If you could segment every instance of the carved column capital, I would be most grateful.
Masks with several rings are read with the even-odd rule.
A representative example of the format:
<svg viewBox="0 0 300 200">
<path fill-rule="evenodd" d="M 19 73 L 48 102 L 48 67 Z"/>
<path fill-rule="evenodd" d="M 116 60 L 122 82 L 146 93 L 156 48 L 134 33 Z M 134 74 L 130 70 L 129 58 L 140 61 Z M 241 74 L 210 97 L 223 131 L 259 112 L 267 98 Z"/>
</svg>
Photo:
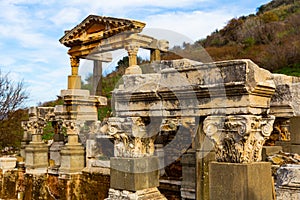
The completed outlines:
<svg viewBox="0 0 300 200">
<path fill-rule="evenodd" d="M 77 122 L 73 120 L 64 120 L 62 124 L 62 127 L 66 128 L 67 134 L 68 135 L 78 135 L 80 131 L 79 124 L 75 123 Z"/>
<path fill-rule="evenodd" d="M 203 129 L 205 134 L 214 142 L 216 150 L 216 157 L 217 161 L 221 162 L 244 163 L 248 163 L 262 160 L 261 159 L 261 153 L 262 147 L 265 141 L 270 135 L 273 129 L 273 125 L 275 118 L 274 116 L 270 116 L 266 117 L 251 115 L 233 115 L 229 116 L 211 116 L 207 117 L 204 121 Z"/>
<path fill-rule="evenodd" d="M 135 44 L 128 44 L 130 45 L 126 45 L 125 48 L 128 53 L 129 63 L 129 68 L 133 66 L 136 66 L 137 64 L 137 55 L 139 48 L 139 46 Z M 141 70 L 139 69 L 135 69 L 137 70 L 129 70 L 129 71 L 127 70 L 126 74 L 137 74 L 135 73 L 140 74 L 141 72 Z M 129 72 L 132 71 L 134 72 Z"/>
<path fill-rule="evenodd" d="M 79 67 L 80 59 L 79 58 L 75 56 L 71 56 L 70 59 L 71 68 L 72 67 Z"/>
<path fill-rule="evenodd" d="M 128 52 L 129 56 L 134 55 L 136 56 L 138 52 L 140 46 L 135 44 L 129 44 L 125 46 L 125 50 Z"/>
<path fill-rule="evenodd" d="M 130 117 L 124 118 L 112 117 L 114 118 L 109 118 L 108 123 L 107 133 L 115 139 L 115 145 L 114 143 L 115 153 L 115 157 L 129 157 L 133 158 L 151 156 L 154 154 L 154 136 L 148 136 L 147 133 L 145 124 L 142 118 L 138 117 Z"/>
<path fill-rule="evenodd" d="M 80 59 L 79 58 L 75 56 L 71 56 L 70 58 L 70 62 L 72 70 L 72 74 L 73 76 L 77 76 L 78 74 L 78 70 L 80 62 Z"/>
</svg>

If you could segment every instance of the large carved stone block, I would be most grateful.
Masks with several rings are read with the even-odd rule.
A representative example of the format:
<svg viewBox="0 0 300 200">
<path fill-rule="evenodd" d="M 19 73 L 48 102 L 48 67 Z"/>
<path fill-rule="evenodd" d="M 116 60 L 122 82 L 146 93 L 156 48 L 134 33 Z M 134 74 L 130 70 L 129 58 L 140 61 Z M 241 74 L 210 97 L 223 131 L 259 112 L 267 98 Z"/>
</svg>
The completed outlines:
<svg viewBox="0 0 300 200">
<path fill-rule="evenodd" d="M 48 166 L 48 147 L 45 143 L 41 142 L 42 143 L 35 143 L 27 145 L 25 149 L 25 156 L 26 154 L 25 164 L 26 168 L 31 169 L 35 169 L 42 168 L 46 170 Z"/>
<path fill-rule="evenodd" d="M 81 172 L 81 171 L 85 166 L 84 147 L 79 144 L 77 145 L 67 145 L 61 149 L 61 153 L 60 151 L 61 157 L 61 165 L 59 169 L 60 173 L 76 173 Z"/>
<path fill-rule="evenodd" d="M 272 199 L 272 183 L 271 168 L 271 164 L 267 162 L 257 162 L 249 164 L 231 163 L 221 163 L 213 162 L 208 166 L 210 167 L 209 180 L 210 189 L 209 193 L 210 195 L 209 199 L 218 200 L 223 200 L 252 199 L 268 200 Z"/>
<path fill-rule="evenodd" d="M 121 116 L 154 116 L 203 116 L 219 114 L 255 114 L 253 115 L 267 114 L 269 110 L 271 97 L 274 93 L 275 89 L 275 85 L 270 72 L 260 68 L 250 60 L 239 60 L 210 63 L 196 63 L 185 59 L 173 61 L 164 61 L 158 64 L 159 73 L 145 74 L 137 74 L 123 77 L 123 83 L 112 92 L 115 99 L 116 116 Z"/>
<path fill-rule="evenodd" d="M 158 176 L 159 178 L 159 162 L 157 156 L 150 156 L 152 157 L 136 158 L 114 158 L 116 157 L 111 158 L 111 188 L 114 189 L 121 190 L 136 191 L 145 189 L 150 188 L 158 187 L 159 185 Z"/>
<path fill-rule="evenodd" d="M 276 191 L 277 199 L 279 200 L 283 200 L 287 199 L 292 200 L 296 200 L 300 199 L 300 166 L 298 165 L 288 164 L 290 165 L 283 166 L 279 168 L 277 172 Z"/>
</svg>

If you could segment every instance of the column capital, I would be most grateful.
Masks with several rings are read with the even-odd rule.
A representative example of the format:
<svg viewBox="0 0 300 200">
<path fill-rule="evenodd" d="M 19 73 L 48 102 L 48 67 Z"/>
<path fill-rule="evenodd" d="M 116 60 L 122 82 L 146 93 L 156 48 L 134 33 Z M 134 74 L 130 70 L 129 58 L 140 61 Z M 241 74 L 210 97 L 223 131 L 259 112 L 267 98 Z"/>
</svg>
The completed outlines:
<svg viewBox="0 0 300 200">
<path fill-rule="evenodd" d="M 71 67 L 79 67 L 80 60 L 79 57 L 73 56 L 72 57 L 71 55 L 70 60 Z"/>
<path fill-rule="evenodd" d="M 261 153 L 262 147 L 266 139 L 270 136 L 273 129 L 273 125 L 275 118 L 274 116 L 269 116 L 265 117 L 252 115 L 233 115 L 229 116 L 209 116 L 204 120 L 203 129 L 204 133 L 212 140 L 215 145 L 216 151 L 216 157 L 217 161 L 221 162 L 242 163 L 249 163 L 259 161 L 261 161 Z"/>
<path fill-rule="evenodd" d="M 155 136 L 149 135 L 146 130 L 146 126 L 142 118 L 138 117 L 129 117 L 125 118 L 113 117 L 114 118 L 109 118 L 108 125 L 107 133 L 115 139 L 115 145 L 114 143 L 115 152 L 115 157 L 119 157 L 136 158 L 152 156 L 154 153 L 154 142 Z"/>
<path fill-rule="evenodd" d="M 139 45 L 135 44 L 129 44 L 125 46 L 125 50 L 128 52 L 129 56 L 134 55 L 136 56 L 140 47 Z"/>
<path fill-rule="evenodd" d="M 64 120 L 62 124 L 62 127 L 66 128 L 67 134 L 68 135 L 78 135 L 80 131 L 79 124 L 77 124 L 75 120 Z"/>
</svg>

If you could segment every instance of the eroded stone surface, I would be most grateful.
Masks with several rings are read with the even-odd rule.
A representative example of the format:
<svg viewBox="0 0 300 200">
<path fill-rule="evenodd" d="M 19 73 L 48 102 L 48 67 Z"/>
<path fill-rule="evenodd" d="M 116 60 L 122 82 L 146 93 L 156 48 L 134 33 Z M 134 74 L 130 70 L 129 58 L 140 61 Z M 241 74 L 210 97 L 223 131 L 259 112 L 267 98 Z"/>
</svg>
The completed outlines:
<svg viewBox="0 0 300 200">
<path fill-rule="evenodd" d="M 265 141 L 270 135 L 273 129 L 273 125 L 275 118 L 274 116 L 270 116 L 265 118 L 260 116 L 248 115 L 233 115 L 231 116 L 210 116 L 205 119 L 203 129 L 206 135 L 215 143 L 216 153 L 216 160 L 220 162 L 241 163 L 249 163 L 259 161 L 261 161 L 261 154 L 263 145 Z"/>
<path fill-rule="evenodd" d="M 290 164 L 282 166 L 277 170 L 277 174 L 276 179 L 277 177 L 276 186 L 276 190 L 277 200 L 285 200 L 287 199 L 292 200 L 296 200 L 300 199 L 300 165 L 293 164 Z"/>
</svg>

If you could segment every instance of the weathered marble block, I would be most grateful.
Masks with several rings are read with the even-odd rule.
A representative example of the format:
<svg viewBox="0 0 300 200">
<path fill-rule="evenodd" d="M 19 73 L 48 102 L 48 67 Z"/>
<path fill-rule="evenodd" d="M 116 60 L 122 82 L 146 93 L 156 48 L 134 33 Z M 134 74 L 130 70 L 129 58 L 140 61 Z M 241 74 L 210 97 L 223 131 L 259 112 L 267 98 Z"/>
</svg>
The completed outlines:
<svg viewBox="0 0 300 200">
<path fill-rule="evenodd" d="M 0 167 L 2 170 L 4 172 L 8 170 L 11 170 L 15 168 L 16 167 L 16 163 L 17 159 L 12 157 L 1 157 L 0 160 Z"/>
<path fill-rule="evenodd" d="M 209 168 L 210 166 L 209 181 L 210 189 L 209 193 L 210 195 L 209 199 L 218 200 L 224 200 L 251 199 L 255 199 L 268 200 L 272 199 L 272 183 L 271 168 L 271 164 L 267 162 L 255 162 L 250 164 L 232 163 L 223 163 L 211 162 Z"/>
<path fill-rule="evenodd" d="M 300 165 L 290 164 L 278 168 L 277 172 L 276 191 L 277 200 L 287 200 L 285 199 L 294 200 L 299 200 L 300 198 Z"/>
</svg>

